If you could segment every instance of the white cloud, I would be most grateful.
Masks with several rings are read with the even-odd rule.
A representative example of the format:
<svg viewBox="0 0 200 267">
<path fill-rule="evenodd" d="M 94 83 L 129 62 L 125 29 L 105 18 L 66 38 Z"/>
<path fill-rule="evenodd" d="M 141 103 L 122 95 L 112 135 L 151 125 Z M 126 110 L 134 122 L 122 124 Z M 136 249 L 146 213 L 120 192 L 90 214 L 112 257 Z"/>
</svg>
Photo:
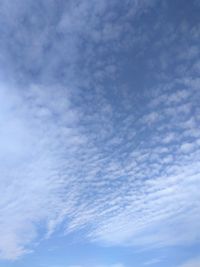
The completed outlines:
<svg viewBox="0 0 200 267">
<path fill-rule="evenodd" d="M 0 186 L 2 190 L 0 208 L 0 258 L 13 259 L 30 252 L 35 240 L 42 238 L 38 234 L 41 228 L 46 230 L 45 236 L 50 238 L 52 234 L 62 222 L 65 226 L 65 233 L 86 228 L 84 238 L 102 243 L 141 246 L 161 246 L 193 243 L 200 239 L 200 198 L 198 189 L 200 184 L 199 168 L 200 170 L 199 129 L 200 118 L 199 101 L 199 80 L 193 78 L 169 79 L 165 76 L 165 84 L 158 87 L 156 95 L 146 94 L 146 106 L 142 102 L 134 106 L 129 91 L 123 99 L 116 88 L 119 100 L 119 106 L 108 99 L 102 91 L 101 83 L 105 75 L 115 72 L 117 61 L 107 62 L 106 46 L 111 45 L 112 49 L 118 49 L 122 42 L 131 42 L 143 38 L 134 32 L 126 38 L 122 38 L 124 21 L 119 20 L 115 25 L 114 1 L 77 1 L 72 3 L 69 9 L 65 6 L 62 16 L 55 16 L 50 12 L 42 22 L 29 5 L 30 1 L 17 1 L 12 5 L 5 1 L 0 1 L 4 11 L 2 16 L 7 25 L 9 34 L 13 36 L 14 47 L 8 51 L 6 40 L 2 56 L 9 54 L 13 49 L 19 56 L 6 63 L 15 66 L 13 62 L 18 61 L 14 72 L 21 82 L 21 73 L 24 69 L 23 83 L 30 84 L 29 77 L 31 70 L 39 80 L 38 84 L 20 88 L 2 82 L 0 96 Z M 147 1 L 126 1 L 131 7 L 127 9 L 126 19 L 140 13 Z M 33 31 L 18 22 L 24 13 L 30 15 Z M 79 48 L 84 39 L 90 40 L 84 56 Z M 78 89 L 89 85 L 92 89 L 90 96 Z M 54 36 L 61 33 L 63 40 L 59 42 Z M 65 76 L 63 87 L 58 80 Z M 34 28 L 44 27 L 40 34 Z M 24 43 L 26 48 L 21 50 L 19 43 Z M 127 30 L 130 26 L 129 19 L 126 23 Z M 100 46 L 97 54 L 95 44 Z M 120 263 L 111 267 L 122 267 Z M 12 8 L 13 17 L 9 19 Z M 37 71 L 41 74 L 37 77 Z"/>
<path fill-rule="evenodd" d="M 156 122 L 159 118 L 160 117 L 159 114 L 154 111 L 149 114 L 144 116 L 143 120 L 142 118 L 143 123 L 146 123 L 147 125 L 151 125 Z"/>
<path fill-rule="evenodd" d="M 148 261 L 147 261 L 142 265 L 146 266 L 149 266 L 157 264 L 162 262 L 164 260 L 161 258 L 155 258 L 153 259 L 152 259 Z"/>
<path fill-rule="evenodd" d="M 178 267 L 200 267 L 200 259 L 198 258 L 190 260 L 183 264 Z"/>
<path fill-rule="evenodd" d="M 7 163 L 1 163 L 1 188 L 4 188 L 1 198 L 0 213 L 1 211 L 0 229 L 1 237 L 0 246 L 2 258 L 15 258 L 29 250 L 29 246 L 37 237 L 38 225 L 42 223 L 47 226 L 47 236 L 50 237 L 58 225 L 67 219 L 66 233 L 83 228 L 89 228 L 85 237 L 100 242 L 111 244 L 119 244 L 139 246 L 156 246 L 171 245 L 194 242 L 200 238 L 198 234 L 199 224 L 199 193 L 197 189 L 200 182 L 199 177 L 199 148 L 191 149 L 199 142 L 193 135 L 188 147 L 185 139 L 177 138 L 171 146 L 162 140 L 171 135 L 172 131 L 177 131 L 174 127 L 174 117 L 168 123 L 168 130 L 161 131 L 154 140 L 155 134 L 146 129 L 148 133 L 148 140 L 141 139 L 139 128 L 133 139 L 142 141 L 142 145 L 138 148 L 132 148 L 132 139 L 125 143 L 122 136 L 130 129 L 131 119 L 124 129 L 108 137 L 109 132 L 99 131 L 98 125 L 93 128 L 88 128 L 83 125 L 92 118 L 84 116 L 73 107 L 67 90 L 61 88 L 56 92 L 51 88 L 32 86 L 22 95 L 18 89 L 9 90 L 14 93 L 8 95 L 8 87 L 2 90 L 1 99 L 1 121 L 4 125 L 2 138 L 0 142 L 2 159 L 7 158 Z M 189 118 L 180 116 L 176 118 L 176 129 L 185 122 Z M 159 125 L 166 126 L 165 115 L 159 121 Z M 189 127 L 198 132 L 195 122 Z M 102 118 L 112 124 L 112 117 Z M 115 145 L 119 146 L 119 150 L 112 150 Z M 143 129 L 140 121 L 136 127 Z M 97 135 L 100 141 L 94 141 Z M 105 146 L 99 147 L 98 142 Z M 106 135 L 107 140 L 102 143 Z M 161 108 L 165 111 L 165 105 Z M 98 116 L 94 119 L 98 121 Z"/>
<path fill-rule="evenodd" d="M 0 182 L 3 189 L 0 208 L 1 215 L 0 226 L 1 239 L 0 244 L 1 258 L 15 258 L 26 252 L 24 245 L 29 243 L 37 236 L 35 224 L 47 220 L 51 220 L 51 213 L 54 217 L 59 209 L 60 198 L 59 194 L 63 181 L 62 173 L 63 169 L 61 166 L 62 162 L 73 155 L 73 149 L 81 145 L 84 140 L 81 141 L 81 135 L 73 128 L 76 123 L 76 115 L 68 105 L 68 98 L 66 94 L 60 94 L 61 90 L 52 96 L 49 89 L 47 95 L 44 90 L 34 90 L 38 88 L 27 90 L 27 95 L 23 97 L 18 90 L 14 90 L 8 87 L 2 86 L 1 91 L 1 134 L 0 145 L 1 149 L 0 158 L 1 177 Z M 48 117 L 40 114 L 41 107 L 46 109 Z M 62 159 L 62 151 L 66 148 L 65 159 Z M 66 130 L 61 135 L 61 131 L 64 126 Z M 67 169 L 68 164 L 64 165 Z M 55 119 L 58 115 L 58 120 Z M 67 179 L 65 184 L 68 184 Z M 55 208 L 55 213 L 52 212 Z M 66 170 L 66 177 L 68 175 Z"/>
<path fill-rule="evenodd" d="M 194 143 L 186 143 L 182 144 L 180 148 L 183 153 L 188 153 L 194 150 L 196 146 Z"/>
<path fill-rule="evenodd" d="M 175 140 L 176 136 L 175 137 L 175 133 L 171 132 L 172 133 L 168 133 L 165 137 L 164 136 L 163 143 L 165 143 L 167 144 Z"/>
</svg>

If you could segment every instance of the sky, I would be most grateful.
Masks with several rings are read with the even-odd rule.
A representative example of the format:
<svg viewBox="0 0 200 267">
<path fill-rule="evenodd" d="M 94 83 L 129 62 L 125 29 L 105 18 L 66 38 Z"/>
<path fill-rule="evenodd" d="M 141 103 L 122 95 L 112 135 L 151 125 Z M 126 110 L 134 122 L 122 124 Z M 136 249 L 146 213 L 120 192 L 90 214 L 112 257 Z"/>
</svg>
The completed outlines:
<svg viewBox="0 0 200 267">
<path fill-rule="evenodd" d="M 98 0 L 0 0 L 0 267 L 200 267 L 200 98 L 200 2 L 196 0 Z"/>
</svg>

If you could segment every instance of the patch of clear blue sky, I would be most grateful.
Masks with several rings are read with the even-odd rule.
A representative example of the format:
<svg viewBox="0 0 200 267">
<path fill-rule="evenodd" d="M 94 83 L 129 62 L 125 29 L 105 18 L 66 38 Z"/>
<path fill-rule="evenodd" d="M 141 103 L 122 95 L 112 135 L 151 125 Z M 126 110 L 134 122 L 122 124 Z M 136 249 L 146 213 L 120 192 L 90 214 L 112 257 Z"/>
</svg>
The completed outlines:
<svg viewBox="0 0 200 267">
<path fill-rule="evenodd" d="M 18 0 L 14 1 L 2 0 L 0 4 L 0 72 L 2 95 L 0 121 L 5 129 L 0 142 L 1 160 L 10 150 L 13 154 L 8 165 L 1 163 L 0 170 L 12 186 L 9 188 L 2 177 L 3 198 L 3 209 L 0 205 L 0 226 L 3 237 L 0 243 L 0 267 L 118 267 L 138 267 L 147 266 L 178 267 L 190 260 L 198 258 L 200 249 L 199 198 L 196 189 L 200 185 L 199 176 L 200 135 L 199 130 L 200 112 L 199 108 L 200 38 L 200 3 L 194 0 L 152 1 L 118 0 L 104 1 Z M 16 177 L 17 182 L 13 184 L 12 169 L 16 168 L 19 173 Z M 27 145 L 27 150 L 19 148 L 22 138 Z M 31 153 L 35 149 L 39 152 L 39 160 Z M 17 120 L 12 127 L 8 124 L 9 119 Z M 6 149 L 4 144 L 12 144 L 13 150 Z M 31 249 L 31 253 L 18 252 L 22 249 Z M 158 151 L 162 149 L 167 150 L 158 156 Z M 66 97 L 67 109 L 62 105 Z M 48 231 L 49 238 L 43 239 Z M 18 162 L 22 154 L 23 162 Z M 9 89 L 14 97 L 10 98 Z"/>
</svg>

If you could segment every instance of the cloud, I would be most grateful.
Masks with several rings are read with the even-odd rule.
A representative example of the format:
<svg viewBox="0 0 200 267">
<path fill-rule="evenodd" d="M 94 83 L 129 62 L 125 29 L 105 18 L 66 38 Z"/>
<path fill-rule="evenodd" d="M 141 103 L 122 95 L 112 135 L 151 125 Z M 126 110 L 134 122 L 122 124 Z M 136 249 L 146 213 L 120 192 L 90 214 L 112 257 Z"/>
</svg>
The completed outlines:
<svg viewBox="0 0 200 267">
<path fill-rule="evenodd" d="M 200 265 L 200 259 L 197 258 L 195 259 L 190 260 L 185 263 L 179 266 L 182 267 L 199 267 Z"/>
<path fill-rule="evenodd" d="M 193 144 L 189 143 L 185 143 L 181 145 L 181 151 L 185 153 L 189 153 L 190 152 L 194 149 L 195 149 L 195 144 L 191 143 Z"/>
<path fill-rule="evenodd" d="M 11 4 L 6 1 L 1 1 L 1 21 L 4 25 L 4 29 L 1 29 L 0 33 L 2 37 L 2 41 L 0 45 L 1 53 L 1 65 L 5 67 L 2 70 L 2 76 L 19 82 L 28 82 L 32 79 L 40 82 L 57 83 L 57 81 L 73 86 L 80 86 L 87 85 L 91 81 L 90 77 L 92 72 L 94 77 L 98 77 L 100 73 L 104 76 L 116 66 L 106 58 L 105 44 L 110 47 L 120 40 L 126 29 L 121 20 L 116 16 L 121 4 L 113 0 L 108 2 L 103 0 L 100 3 L 94 0 L 90 1 L 62 1 L 58 2 L 54 0 L 47 4 L 44 0 L 37 2 L 31 0 L 25 1 L 18 0 Z M 137 1 L 133 0 L 130 4 L 129 1 L 124 1 L 125 10 L 134 11 L 131 18 L 134 19 L 138 14 L 142 13 L 144 8 L 149 6 L 148 1 Z M 10 13 L 13 13 L 13 20 L 10 19 Z M 101 65 L 101 58 L 105 59 Z M 130 18 L 128 18 L 128 24 L 130 24 Z M 85 46 L 85 40 L 87 40 L 87 46 Z"/>
<path fill-rule="evenodd" d="M 161 73 L 155 85 L 138 94 L 136 88 L 132 92 L 130 87 L 118 81 L 117 72 L 123 77 L 122 70 L 128 64 L 119 60 L 119 50 L 123 58 L 124 50 L 132 48 L 134 60 L 138 58 L 145 62 L 150 60 L 142 49 L 138 49 L 138 43 L 155 49 L 149 45 L 152 39 L 151 31 L 146 31 L 144 26 L 136 27 L 141 14 L 151 8 L 146 1 L 108 1 L 70 1 L 66 3 L 55 1 L 41 1 L 37 2 L 29 1 L 16 1 L 12 4 L 7 1 L 1 1 L 2 16 L 0 20 L 5 26 L 0 30 L 4 40 L 0 43 L 2 78 L 0 90 L 0 173 L 0 185 L 2 189 L 0 209 L 0 257 L 6 259 L 15 259 L 26 253 L 31 252 L 35 244 L 45 237 L 50 238 L 60 225 L 64 225 L 64 234 L 83 230 L 83 239 L 108 245 L 152 246 L 156 247 L 196 243 L 199 239 L 200 215 L 199 179 L 200 157 L 199 142 L 200 138 L 199 79 L 193 74 L 172 76 Z M 162 46 L 170 43 L 162 37 Z M 167 58 L 171 59 L 173 51 L 169 51 Z M 172 30 L 169 41 L 174 40 Z M 10 19 L 11 10 L 14 16 Z M 171 64 L 167 61 L 166 68 Z M 119 264 L 111 267 L 123 266 Z"/>
<path fill-rule="evenodd" d="M 76 130 L 77 114 L 69 105 L 69 100 L 66 91 L 61 89 L 57 92 L 51 89 L 40 88 L 36 85 L 31 87 L 21 94 L 18 89 L 2 85 L 1 92 L 1 136 L 0 143 L 1 151 L 0 155 L 1 161 L 0 165 L 1 171 L 1 188 L 3 188 L 2 199 L 0 207 L 1 215 L 1 240 L 0 245 L 1 257 L 12 259 L 17 257 L 29 250 L 23 247 L 37 237 L 37 224 L 44 225 L 48 222 L 49 227 L 53 227 L 51 220 L 56 217 L 61 210 L 62 196 L 67 191 L 61 188 L 68 186 L 72 177 L 73 165 L 77 160 L 71 160 L 85 141 L 84 137 Z M 74 195 L 73 189 L 67 197 L 68 201 L 67 207 L 70 208 L 70 194 Z"/>
<path fill-rule="evenodd" d="M 152 259 L 148 261 L 147 260 L 144 264 L 144 266 L 149 266 L 161 263 L 163 260 L 162 258 L 156 258 Z"/>
</svg>

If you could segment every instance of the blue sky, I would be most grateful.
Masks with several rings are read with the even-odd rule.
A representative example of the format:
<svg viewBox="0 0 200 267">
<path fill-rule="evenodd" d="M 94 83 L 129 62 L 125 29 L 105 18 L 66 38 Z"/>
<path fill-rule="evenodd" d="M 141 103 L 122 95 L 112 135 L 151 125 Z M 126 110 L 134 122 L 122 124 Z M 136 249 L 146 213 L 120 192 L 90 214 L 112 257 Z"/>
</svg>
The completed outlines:
<svg viewBox="0 0 200 267">
<path fill-rule="evenodd" d="M 200 4 L 198 0 L 149 1 L 145 0 L 83 0 L 0 0 L 0 186 L 1 190 L 0 207 L 0 267 L 187 267 L 200 267 L 200 262 L 200 105 L 200 19 Z"/>
</svg>

